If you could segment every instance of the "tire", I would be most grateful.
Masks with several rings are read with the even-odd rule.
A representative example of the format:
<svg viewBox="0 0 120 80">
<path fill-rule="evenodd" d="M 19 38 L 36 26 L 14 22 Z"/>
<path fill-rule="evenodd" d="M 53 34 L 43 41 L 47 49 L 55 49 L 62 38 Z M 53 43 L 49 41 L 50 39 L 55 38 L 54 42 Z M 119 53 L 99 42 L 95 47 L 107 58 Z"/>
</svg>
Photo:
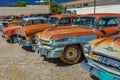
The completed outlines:
<svg viewBox="0 0 120 80">
<path fill-rule="evenodd" d="M 94 75 L 91 73 L 90 74 L 91 79 L 95 80 L 99 80 L 99 78 L 98 78 Z"/>
<path fill-rule="evenodd" d="M 11 43 L 16 43 L 16 39 L 15 41 L 16 36 L 12 36 L 10 42 Z"/>
<path fill-rule="evenodd" d="M 79 47 L 80 46 L 74 45 L 69 45 L 71 46 L 67 46 L 64 51 L 62 56 L 60 58 L 62 61 L 68 64 L 74 64 L 78 63 L 79 59 L 80 60 L 82 53 L 82 52 Z"/>
</svg>

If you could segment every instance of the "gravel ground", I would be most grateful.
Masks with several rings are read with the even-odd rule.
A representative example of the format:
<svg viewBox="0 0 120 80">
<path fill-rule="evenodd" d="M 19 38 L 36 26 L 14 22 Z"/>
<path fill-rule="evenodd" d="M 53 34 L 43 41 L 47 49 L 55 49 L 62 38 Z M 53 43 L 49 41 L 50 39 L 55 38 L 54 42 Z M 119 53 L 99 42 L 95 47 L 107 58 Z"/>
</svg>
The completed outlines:
<svg viewBox="0 0 120 80">
<path fill-rule="evenodd" d="M 0 37 L 0 80 L 91 80 L 89 76 L 89 72 L 88 72 L 81 67 L 80 64 L 80 63 L 73 65 L 67 65 L 63 63 L 58 59 L 45 59 L 38 54 L 34 54 L 34 52 L 27 51 L 17 44 L 11 44 L 7 42 Z"/>
</svg>

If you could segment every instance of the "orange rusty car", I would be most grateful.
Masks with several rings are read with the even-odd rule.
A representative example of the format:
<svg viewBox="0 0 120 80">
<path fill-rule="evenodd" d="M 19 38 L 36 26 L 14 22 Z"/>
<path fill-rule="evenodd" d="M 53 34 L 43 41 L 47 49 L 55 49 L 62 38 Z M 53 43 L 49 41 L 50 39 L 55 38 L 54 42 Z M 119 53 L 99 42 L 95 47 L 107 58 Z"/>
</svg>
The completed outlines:
<svg viewBox="0 0 120 80">
<path fill-rule="evenodd" d="M 106 37 L 98 39 L 93 40 L 88 42 L 84 44 L 84 54 L 86 58 L 82 63 L 81 65 L 87 70 L 91 73 L 91 77 L 94 78 L 96 77 L 100 79 L 101 80 L 120 80 L 120 34 L 116 35 L 110 37 Z"/>
<path fill-rule="evenodd" d="M 30 25 L 41 24 L 45 23 L 47 20 L 46 18 L 42 17 L 29 17 L 27 18 L 23 18 L 20 24 L 15 26 L 14 25 L 12 26 L 7 27 L 2 29 L 3 34 L 1 35 L 9 41 L 13 43 L 17 42 L 16 41 L 16 37 L 17 35 L 16 30 L 20 28 L 25 27 Z M 12 25 L 11 22 L 10 24 Z M 18 24 L 17 22 L 16 24 Z"/>
<path fill-rule="evenodd" d="M 35 44 L 36 42 L 35 48 L 35 52 L 40 54 L 48 58 L 59 58 L 64 62 L 65 62 L 69 64 L 74 64 L 78 62 L 82 57 L 83 51 L 83 44 L 91 40 L 102 37 L 109 36 L 114 34 L 118 34 L 118 33 L 120 30 L 120 14 L 108 13 L 110 14 L 97 13 L 99 14 L 88 14 L 82 15 L 78 18 L 75 21 L 73 25 L 74 26 L 60 27 L 48 29 L 41 33 L 42 32 L 37 33 L 35 37 Z"/>
<path fill-rule="evenodd" d="M 53 15 L 49 17 L 51 18 L 49 18 L 47 23 L 43 24 L 28 26 L 29 27 L 24 27 L 18 30 L 18 34 L 17 39 L 19 44 L 23 46 L 34 46 L 34 42 L 35 44 L 34 40 L 34 36 L 37 32 L 41 32 L 48 28 L 53 28 L 59 26 L 68 26 L 72 25 L 73 22 L 77 16 L 78 15 L 68 14 L 70 15 L 66 14 L 60 14 L 58 15 Z"/>
<path fill-rule="evenodd" d="M 8 27 L 20 25 L 20 24 L 22 21 L 22 19 L 15 19 L 7 23 L 8 25 Z"/>
</svg>

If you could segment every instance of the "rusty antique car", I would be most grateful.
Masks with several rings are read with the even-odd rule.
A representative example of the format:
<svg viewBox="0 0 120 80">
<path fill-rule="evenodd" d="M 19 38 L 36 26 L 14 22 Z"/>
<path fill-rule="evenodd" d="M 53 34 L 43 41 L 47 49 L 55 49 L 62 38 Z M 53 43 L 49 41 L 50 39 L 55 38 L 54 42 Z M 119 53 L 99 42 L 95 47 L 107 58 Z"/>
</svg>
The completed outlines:
<svg viewBox="0 0 120 80">
<path fill-rule="evenodd" d="M 24 18 L 19 25 L 15 26 L 10 26 L 2 29 L 3 35 L 2 36 L 11 42 L 14 43 L 16 42 L 16 30 L 23 27 L 31 25 L 40 24 L 46 23 L 47 19 L 43 17 L 31 17 L 27 18 Z"/>
<path fill-rule="evenodd" d="M 13 20 L 7 23 L 7 27 L 15 26 L 20 25 L 20 24 L 22 21 L 22 19 L 16 19 L 14 20 Z"/>
<path fill-rule="evenodd" d="M 89 42 L 84 44 L 84 54 L 86 58 L 82 63 L 81 65 L 86 69 L 89 71 L 90 71 L 92 79 L 93 78 L 99 78 L 101 80 L 120 80 L 120 34 L 116 35 L 109 37 L 102 38 L 90 41 Z"/>
<path fill-rule="evenodd" d="M 61 26 L 65 26 L 72 25 L 73 21 L 77 16 L 78 15 L 67 15 L 62 14 L 58 15 L 54 15 L 50 16 L 47 23 L 43 24 L 35 25 L 22 28 L 18 30 L 18 34 L 17 39 L 19 44 L 26 47 L 30 47 L 34 46 L 34 36 L 37 32 L 41 32 L 48 28 L 51 28 L 59 26 L 57 25 Z"/>
<path fill-rule="evenodd" d="M 120 14 L 104 14 L 100 13 L 102 14 L 90 14 L 82 15 L 78 18 L 76 20 L 73 26 L 61 27 L 54 28 L 45 30 L 45 31 L 41 33 L 42 32 L 37 33 L 35 37 L 35 44 L 36 42 L 35 48 L 35 52 L 40 54 L 48 58 L 59 58 L 63 61 L 69 64 L 74 64 L 78 62 L 82 57 L 81 56 L 83 52 L 83 48 L 82 45 L 87 41 L 101 37 L 108 36 L 115 34 L 117 34 L 120 30 L 119 31 L 120 27 L 119 25 L 120 19 Z"/>
<path fill-rule="evenodd" d="M 0 30 L 2 30 L 2 29 L 7 27 L 10 26 L 16 26 L 20 24 L 22 20 L 20 19 L 15 20 L 17 19 L 13 20 L 9 20 L 11 21 L 4 20 L 0 20 Z"/>
</svg>

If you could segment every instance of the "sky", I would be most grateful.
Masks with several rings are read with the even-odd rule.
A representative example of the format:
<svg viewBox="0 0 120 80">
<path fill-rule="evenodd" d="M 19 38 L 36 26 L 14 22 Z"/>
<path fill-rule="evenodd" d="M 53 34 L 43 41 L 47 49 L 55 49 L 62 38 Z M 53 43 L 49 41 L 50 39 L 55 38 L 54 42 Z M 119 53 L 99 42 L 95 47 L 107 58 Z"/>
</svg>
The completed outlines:
<svg viewBox="0 0 120 80">
<path fill-rule="evenodd" d="M 16 2 L 21 1 L 25 1 L 29 3 L 30 4 L 41 4 L 37 2 L 39 2 L 39 0 L 0 0 L 0 6 L 13 6 Z M 63 2 L 68 2 L 73 0 L 52 0 L 58 3 Z"/>
</svg>

